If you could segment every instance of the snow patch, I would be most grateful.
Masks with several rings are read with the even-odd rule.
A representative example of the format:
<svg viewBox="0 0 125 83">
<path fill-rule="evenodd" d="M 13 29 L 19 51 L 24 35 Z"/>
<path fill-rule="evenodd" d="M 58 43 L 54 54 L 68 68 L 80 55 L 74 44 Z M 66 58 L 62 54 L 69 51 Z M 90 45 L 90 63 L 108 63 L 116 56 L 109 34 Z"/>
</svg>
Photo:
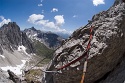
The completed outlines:
<svg viewBox="0 0 125 83">
<path fill-rule="evenodd" d="M 9 70 L 13 72 L 17 75 L 21 75 L 22 73 L 22 69 L 24 66 L 26 62 L 26 60 L 21 60 L 22 62 L 22 64 L 18 65 L 15 67 L 10 66 L 2 67 L 0 68 L 5 71 Z"/>
<path fill-rule="evenodd" d="M 37 34 L 32 35 L 35 36 L 37 36 Z"/>
<path fill-rule="evenodd" d="M 26 47 L 22 45 L 18 47 L 18 51 L 24 52 L 26 55 L 30 55 L 26 52 Z"/>
<path fill-rule="evenodd" d="M 26 51 L 26 48 L 22 45 L 18 47 L 18 51 Z"/>
<path fill-rule="evenodd" d="M 1 55 L 0 56 L 0 57 L 5 58 L 5 56 Z"/>
</svg>

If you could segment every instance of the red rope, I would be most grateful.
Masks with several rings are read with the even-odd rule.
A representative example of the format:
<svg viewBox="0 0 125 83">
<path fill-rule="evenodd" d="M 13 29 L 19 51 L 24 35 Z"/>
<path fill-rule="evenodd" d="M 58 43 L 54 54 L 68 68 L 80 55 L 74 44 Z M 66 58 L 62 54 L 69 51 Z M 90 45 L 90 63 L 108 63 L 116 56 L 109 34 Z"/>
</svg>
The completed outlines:
<svg viewBox="0 0 125 83">
<path fill-rule="evenodd" d="M 93 27 L 90 28 L 90 33 L 89 42 L 87 46 L 86 50 L 84 54 L 81 55 L 83 56 L 81 56 L 67 64 L 59 68 L 57 68 L 58 71 L 69 66 L 74 63 L 75 63 L 80 60 L 85 56 L 87 56 L 88 59 L 88 51 L 90 48 L 91 43 L 90 45 L 92 37 L 92 35 Z"/>
<path fill-rule="evenodd" d="M 75 63 L 81 59 L 88 54 L 87 53 L 86 51 L 84 54 L 76 59 L 65 65 L 57 69 L 58 70 L 60 70 L 69 66 L 74 63 Z"/>
<path fill-rule="evenodd" d="M 91 44 L 92 36 L 92 32 L 94 27 L 92 26 L 90 29 L 90 35 L 89 40 L 90 38 L 87 48 L 87 53 L 86 57 L 87 55 L 86 60 L 84 63 L 83 73 L 82 78 L 80 82 L 80 83 L 84 83 L 84 80 L 87 67 L 88 57 L 88 52 L 90 48 Z"/>
</svg>

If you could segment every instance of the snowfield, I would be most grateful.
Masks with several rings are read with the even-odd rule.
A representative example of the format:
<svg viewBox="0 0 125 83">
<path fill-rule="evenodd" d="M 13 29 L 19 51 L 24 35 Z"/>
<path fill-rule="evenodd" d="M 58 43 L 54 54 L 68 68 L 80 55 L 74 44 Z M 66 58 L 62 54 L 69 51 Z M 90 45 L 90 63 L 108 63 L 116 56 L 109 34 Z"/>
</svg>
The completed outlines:
<svg viewBox="0 0 125 83">
<path fill-rule="evenodd" d="M 22 73 L 22 69 L 24 66 L 26 62 L 26 60 L 21 60 L 22 62 L 22 64 L 18 65 L 15 67 L 10 66 L 2 67 L 0 68 L 5 71 L 9 70 L 13 72 L 17 75 L 21 75 Z"/>
<path fill-rule="evenodd" d="M 9 70 L 13 72 L 17 75 L 21 75 L 22 74 L 22 70 L 25 65 L 26 62 L 31 58 L 30 55 L 30 53 L 29 55 L 26 51 L 26 47 L 22 45 L 20 46 L 19 46 L 17 50 L 14 50 L 14 52 L 10 52 L 6 50 L 3 49 L 3 53 L 4 54 L 0 55 L 0 68 L 5 71 Z M 32 55 L 34 54 L 31 54 L 31 56 Z"/>
<path fill-rule="evenodd" d="M 19 51 L 26 54 L 26 55 L 30 56 L 26 51 L 26 47 L 22 45 L 18 47 L 18 51 Z"/>
</svg>

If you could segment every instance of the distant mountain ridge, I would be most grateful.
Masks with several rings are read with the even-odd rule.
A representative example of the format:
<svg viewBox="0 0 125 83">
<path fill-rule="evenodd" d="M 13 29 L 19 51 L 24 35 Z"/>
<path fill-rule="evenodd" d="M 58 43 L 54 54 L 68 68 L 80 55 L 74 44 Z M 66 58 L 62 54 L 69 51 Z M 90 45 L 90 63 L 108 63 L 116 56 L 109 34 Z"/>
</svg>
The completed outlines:
<svg viewBox="0 0 125 83">
<path fill-rule="evenodd" d="M 53 50 L 52 49 L 48 49 L 46 46 L 41 43 L 37 41 L 33 42 L 30 38 L 28 38 L 25 32 L 20 30 L 20 27 L 15 23 L 17 22 L 9 22 L 8 24 L 4 24 L 1 28 L 0 26 L 0 83 L 16 83 L 11 81 L 10 81 L 8 76 L 9 76 L 6 71 L 9 70 L 13 72 L 17 75 L 21 75 L 23 70 L 31 68 L 32 65 L 37 64 L 35 63 L 41 59 L 41 58 L 45 58 L 45 56 L 47 60 L 53 56 L 51 56 L 53 52 Z M 33 31 L 37 31 L 38 33 L 42 31 L 36 30 L 34 29 L 36 28 L 32 28 Z M 41 56 L 36 56 L 39 55 Z"/>
<path fill-rule="evenodd" d="M 46 32 L 38 30 L 33 27 L 29 28 L 24 30 L 24 31 L 31 40 L 35 40 L 34 39 L 39 41 L 49 48 L 54 48 L 54 49 L 58 47 L 58 45 L 59 47 L 61 43 L 63 39 L 63 38 L 56 34 L 51 32 Z"/>
<path fill-rule="evenodd" d="M 71 35 L 71 33 L 66 33 L 60 32 L 56 32 L 54 33 L 65 39 L 69 38 Z"/>
</svg>

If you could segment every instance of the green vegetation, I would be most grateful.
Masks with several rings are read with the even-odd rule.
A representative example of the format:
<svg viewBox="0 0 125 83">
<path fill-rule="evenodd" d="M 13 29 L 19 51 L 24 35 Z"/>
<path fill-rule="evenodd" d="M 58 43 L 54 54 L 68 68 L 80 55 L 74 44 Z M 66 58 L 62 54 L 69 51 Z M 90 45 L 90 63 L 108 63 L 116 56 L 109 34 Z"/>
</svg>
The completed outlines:
<svg viewBox="0 0 125 83">
<path fill-rule="evenodd" d="M 31 61 L 25 64 L 33 65 L 34 63 L 35 67 L 42 67 L 46 65 L 48 63 L 49 63 L 52 58 L 52 56 L 54 52 L 54 50 L 50 49 L 40 42 L 35 40 L 34 39 L 34 43 L 33 43 L 36 50 L 36 54 L 39 56 L 36 56 L 32 57 L 32 60 L 29 60 Z M 37 79 L 41 78 L 41 77 L 43 73 L 40 69 L 31 69 L 31 71 L 30 69 L 28 73 L 26 73 L 25 77 L 27 81 L 27 83 L 31 83 L 32 80 L 34 83 L 42 83 Z M 46 60 L 45 58 L 43 61 L 41 61 L 45 56 Z M 37 64 L 38 63 L 40 64 Z"/>
<path fill-rule="evenodd" d="M 37 55 L 45 57 L 49 59 L 51 59 L 54 52 L 54 50 L 47 48 L 45 45 L 38 41 L 35 41 L 34 44 L 37 54 Z"/>
</svg>

